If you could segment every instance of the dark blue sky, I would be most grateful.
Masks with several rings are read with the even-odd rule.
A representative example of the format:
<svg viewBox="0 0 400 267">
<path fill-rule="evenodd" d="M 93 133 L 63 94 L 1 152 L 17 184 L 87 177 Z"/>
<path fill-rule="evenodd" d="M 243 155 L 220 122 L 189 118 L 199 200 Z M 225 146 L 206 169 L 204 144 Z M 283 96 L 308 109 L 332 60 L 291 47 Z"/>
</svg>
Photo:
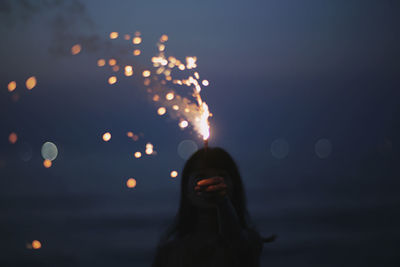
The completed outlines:
<svg viewBox="0 0 400 267">
<path fill-rule="evenodd" d="M 396 259 L 392 246 L 400 234 L 394 226 L 400 221 L 396 213 L 400 203 L 397 191 L 399 184 L 399 66 L 399 4 L 395 1 L 98 1 L 62 2 L 58 5 L 25 5 L 21 2 L 4 1 L 0 6 L 1 33 L 0 96 L 0 195 L 3 201 L 1 208 L 5 216 L 2 226 L 13 246 L 6 248 L 11 256 L 1 256 L 1 262 L 21 264 L 15 259 L 23 255 L 28 263 L 43 263 L 68 247 L 58 240 L 69 236 L 53 235 L 45 229 L 52 224 L 56 233 L 69 220 L 76 221 L 67 232 L 76 234 L 91 245 L 88 253 L 99 253 L 96 238 L 118 243 L 117 254 L 130 248 L 123 237 L 117 241 L 112 238 L 127 221 L 140 228 L 140 221 L 146 215 L 159 214 L 165 222 L 172 217 L 176 209 L 180 179 L 171 180 L 168 173 L 173 169 L 180 171 L 185 161 L 176 152 L 181 140 L 190 139 L 202 145 L 197 135 L 189 130 L 181 131 L 174 120 L 156 115 L 156 108 L 136 78 L 122 78 L 112 87 L 105 82 L 111 71 L 96 67 L 96 59 L 113 57 L 136 66 L 149 66 L 159 35 L 168 34 L 167 52 L 177 57 L 197 56 L 200 76 L 210 81 L 210 86 L 203 89 L 203 95 L 212 112 L 210 145 L 223 147 L 232 154 L 240 167 L 254 220 L 264 236 L 276 231 L 282 240 L 263 256 L 265 263 L 277 264 L 288 255 L 310 266 L 322 266 L 324 256 L 343 255 L 352 267 L 369 261 L 371 266 L 382 257 L 387 257 L 386 266 L 394 266 Z M 123 34 L 141 31 L 143 54 L 137 58 L 118 50 L 125 43 L 118 39 L 109 48 L 107 37 L 112 30 Z M 25 240 L 47 237 L 54 250 L 43 250 L 41 257 L 24 254 Z M 45 141 L 53 141 L 59 147 L 59 154 L 51 169 L 43 168 L 40 148 Z M 86 225 L 91 225 L 90 214 L 98 217 L 100 222 L 110 220 L 106 235 L 93 236 L 84 230 Z M 148 263 L 161 226 L 157 225 L 147 231 L 152 235 L 147 244 L 147 258 L 138 260 L 133 256 L 120 263 L 139 262 Z M 351 250 L 359 242 L 368 244 L 358 250 L 378 252 L 364 261 L 340 248 L 343 243 Z M 132 153 L 143 149 L 147 141 L 154 143 L 158 156 L 134 160 Z M 322 160 L 315 154 L 315 143 L 322 138 L 329 140 L 333 151 Z M 276 140 L 284 140 L 289 149 L 286 157 L 279 159 L 270 150 Z M 77 265 L 93 263 L 77 251 L 63 255 Z M 82 52 L 75 56 L 61 53 L 77 42 L 84 43 Z M 32 75 L 38 78 L 38 85 L 30 92 L 22 86 L 26 78 Z M 135 144 L 124 135 L 128 130 L 144 133 L 144 138 Z M 123 184 L 128 177 L 135 177 L 139 185 L 133 190 L 127 190 Z M 19 135 L 16 145 L 8 144 L 8 135 L 13 131 Z M 7 92 L 7 83 L 13 80 L 17 81 L 17 89 L 12 93 Z M 106 130 L 112 133 L 111 142 L 104 143 L 100 137 Z M 141 203 L 137 217 L 131 214 L 131 203 Z M 21 153 L 32 152 L 30 161 L 21 161 Z M 384 244 L 380 250 L 370 245 L 379 242 Z M 324 255 L 310 263 L 315 254 Z M 283 266 L 293 264 L 288 259 Z M 19 101 L 12 100 L 17 93 Z M 302 254 L 305 246 L 311 248 Z M 96 41 L 87 42 L 89 36 Z"/>
</svg>

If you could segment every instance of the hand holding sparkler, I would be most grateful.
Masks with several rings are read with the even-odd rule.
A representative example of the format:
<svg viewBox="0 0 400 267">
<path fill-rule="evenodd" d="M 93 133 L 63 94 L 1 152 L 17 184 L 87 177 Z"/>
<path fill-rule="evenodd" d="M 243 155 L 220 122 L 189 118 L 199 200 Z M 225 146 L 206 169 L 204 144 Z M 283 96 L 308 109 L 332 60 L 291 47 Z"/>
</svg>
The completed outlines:
<svg viewBox="0 0 400 267">
<path fill-rule="evenodd" d="M 215 176 L 216 177 L 206 178 L 208 179 L 203 179 L 197 182 L 195 189 L 196 195 L 201 196 L 207 198 L 213 198 L 221 196 L 225 196 L 227 193 L 227 189 L 228 187 L 223 177 Z"/>
</svg>

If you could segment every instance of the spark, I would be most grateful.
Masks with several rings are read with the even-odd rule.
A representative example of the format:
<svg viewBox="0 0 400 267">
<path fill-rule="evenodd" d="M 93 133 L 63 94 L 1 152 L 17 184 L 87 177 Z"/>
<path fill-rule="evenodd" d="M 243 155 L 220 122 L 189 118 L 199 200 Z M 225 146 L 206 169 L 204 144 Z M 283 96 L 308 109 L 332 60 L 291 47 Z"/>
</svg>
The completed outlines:
<svg viewBox="0 0 400 267">
<path fill-rule="evenodd" d="M 164 42 L 168 41 L 168 36 L 165 34 L 163 34 L 160 38 L 160 42 Z"/>
<path fill-rule="evenodd" d="M 103 134 L 102 139 L 106 142 L 108 142 L 111 138 L 111 133 L 107 132 Z"/>
<path fill-rule="evenodd" d="M 105 65 L 106 63 L 104 59 L 99 59 L 97 62 L 97 66 L 100 67 L 106 66 Z"/>
<path fill-rule="evenodd" d="M 40 249 L 42 246 L 41 242 L 37 240 L 33 240 L 31 246 L 32 244 L 32 248 L 38 250 L 36 249 Z"/>
<path fill-rule="evenodd" d="M 34 76 L 32 76 L 27 79 L 25 85 L 26 83 L 26 88 L 29 90 L 31 90 L 36 86 L 37 82 L 36 77 Z"/>
<path fill-rule="evenodd" d="M 178 109 L 179 111 L 179 106 L 178 105 L 174 105 L 173 104 L 172 109 L 177 111 Z"/>
<path fill-rule="evenodd" d="M 117 81 L 117 77 L 115 76 L 111 76 L 110 78 L 109 76 L 108 82 L 110 85 L 115 84 Z"/>
<path fill-rule="evenodd" d="M 117 64 L 117 61 L 116 60 L 112 58 L 111 60 L 110 58 L 108 62 L 110 66 L 113 66 Z"/>
<path fill-rule="evenodd" d="M 158 115 L 162 116 L 163 115 L 166 113 L 166 108 L 164 107 L 160 107 L 157 111 Z"/>
<path fill-rule="evenodd" d="M 118 65 L 116 65 L 112 67 L 112 69 L 114 72 L 118 72 L 120 68 Z"/>
<path fill-rule="evenodd" d="M 149 77 L 151 73 L 149 70 L 144 70 L 142 74 L 144 78 L 145 77 Z"/>
<path fill-rule="evenodd" d="M 16 82 L 14 81 L 12 81 L 8 83 L 8 91 L 11 92 L 15 90 L 16 88 Z"/>
<path fill-rule="evenodd" d="M 136 158 L 140 158 L 142 156 L 141 152 L 138 151 L 134 153 L 134 157 Z"/>
<path fill-rule="evenodd" d="M 9 141 L 11 144 L 15 144 L 17 142 L 18 138 L 17 134 L 15 132 L 11 132 L 13 133 L 10 133 L 9 137 Z"/>
<path fill-rule="evenodd" d="M 132 66 L 128 65 L 126 66 L 125 67 L 125 75 L 128 76 L 132 76 L 133 74 L 133 70 Z"/>
<path fill-rule="evenodd" d="M 130 38 L 131 38 L 129 34 L 125 34 L 124 37 L 125 40 L 130 40 Z"/>
<path fill-rule="evenodd" d="M 197 61 L 197 57 L 186 57 L 186 68 L 188 69 L 192 69 L 197 67 L 196 62 Z"/>
<path fill-rule="evenodd" d="M 173 172 L 172 170 L 170 174 L 171 178 L 176 178 L 178 176 L 178 172 L 174 170 Z"/>
<path fill-rule="evenodd" d="M 119 35 L 118 32 L 111 32 L 109 36 L 111 38 L 109 39 L 114 39 L 118 38 Z"/>
<path fill-rule="evenodd" d="M 159 94 L 158 96 L 157 94 L 153 96 L 153 101 L 157 102 L 158 101 L 160 100 Z"/>
<path fill-rule="evenodd" d="M 72 55 L 76 55 L 80 53 L 81 51 L 81 45 L 79 44 L 75 44 L 75 45 L 71 47 L 71 53 Z"/>
<path fill-rule="evenodd" d="M 173 99 L 174 99 L 174 93 L 171 92 L 166 94 L 166 99 L 169 101 Z"/>
<path fill-rule="evenodd" d="M 126 182 L 126 186 L 129 188 L 135 188 L 137 183 L 136 181 L 137 180 L 133 178 L 129 178 Z"/>
<path fill-rule="evenodd" d="M 207 80 L 203 80 L 202 83 L 203 86 L 208 86 L 209 85 L 209 81 Z"/>
<path fill-rule="evenodd" d="M 187 127 L 188 126 L 188 122 L 184 120 L 180 122 L 179 125 L 182 129 Z"/>
<path fill-rule="evenodd" d="M 153 153 L 153 145 L 151 143 L 147 143 L 146 146 L 145 154 L 146 153 L 148 155 L 154 154 Z"/>
<path fill-rule="evenodd" d="M 45 159 L 43 162 L 43 166 L 46 168 L 50 168 L 52 165 L 52 161 L 48 159 Z"/>
<path fill-rule="evenodd" d="M 137 45 L 141 43 L 142 42 L 142 38 L 138 36 L 134 37 L 132 41 L 133 43 L 133 44 Z"/>
<path fill-rule="evenodd" d="M 141 54 L 141 50 L 140 49 L 136 49 L 133 51 L 133 55 L 135 56 L 139 56 Z"/>
</svg>

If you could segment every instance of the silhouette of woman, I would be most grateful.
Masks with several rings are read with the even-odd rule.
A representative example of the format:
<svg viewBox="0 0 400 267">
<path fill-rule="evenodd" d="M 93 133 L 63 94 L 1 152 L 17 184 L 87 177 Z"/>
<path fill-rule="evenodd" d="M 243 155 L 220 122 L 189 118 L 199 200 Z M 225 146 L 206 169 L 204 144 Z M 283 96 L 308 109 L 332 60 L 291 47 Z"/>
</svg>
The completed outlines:
<svg viewBox="0 0 400 267">
<path fill-rule="evenodd" d="M 262 239 L 256 230 L 252 228 L 246 206 L 244 190 L 238 169 L 234 161 L 226 151 L 220 148 L 209 148 L 197 150 L 185 164 L 182 174 L 180 206 L 174 222 L 166 232 L 159 242 L 152 267 L 191 267 L 204 266 L 211 267 L 216 266 L 220 267 L 227 266 L 232 267 L 239 266 L 254 267 L 258 266 L 263 243 L 273 241 L 274 236 L 267 239 Z"/>
</svg>

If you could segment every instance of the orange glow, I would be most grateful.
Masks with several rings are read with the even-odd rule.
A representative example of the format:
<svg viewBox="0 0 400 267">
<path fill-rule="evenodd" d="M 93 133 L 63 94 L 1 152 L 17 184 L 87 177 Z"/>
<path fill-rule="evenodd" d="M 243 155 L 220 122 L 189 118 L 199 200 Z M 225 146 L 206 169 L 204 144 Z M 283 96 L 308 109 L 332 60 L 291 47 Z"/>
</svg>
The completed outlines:
<svg viewBox="0 0 400 267">
<path fill-rule="evenodd" d="M 117 77 L 115 76 L 111 76 L 110 78 L 109 76 L 108 82 L 110 85 L 115 84 L 117 81 Z"/>
<path fill-rule="evenodd" d="M 13 132 L 11 133 L 10 133 L 9 137 L 9 141 L 11 144 L 15 144 L 17 142 L 18 138 L 17 134 Z"/>
<path fill-rule="evenodd" d="M 178 68 L 181 70 L 185 70 L 185 65 L 181 64 L 180 64 Z"/>
<path fill-rule="evenodd" d="M 184 128 L 185 128 L 188 126 L 188 122 L 184 120 L 179 123 L 179 127 L 183 129 Z"/>
<path fill-rule="evenodd" d="M 172 79 L 172 77 L 171 76 L 167 76 L 166 79 L 167 81 L 171 81 Z"/>
<path fill-rule="evenodd" d="M 160 42 L 164 42 L 168 41 L 168 36 L 165 34 L 163 34 L 160 39 Z"/>
<path fill-rule="evenodd" d="M 103 134 L 102 139 L 106 142 L 108 142 L 111 138 L 111 134 L 108 132 L 107 132 Z"/>
<path fill-rule="evenodd" d="M 75 44 L 77 45 L 72 46 L 71 50 L 71 54 L 74 55 L 76 55 L 80 53 L 81 51 L 81 45 L 79 44 Z"/>
<path fill-rule="evenodd" d="M 8 91 L 11 92 L 15 90 L 16 88 L 16 82 L 15 81 L 11 81 L 8 85 Z"/>
<path fill-rule="evenodd" d="M 164 107 L 160 107 L 157 111 L 158 115 L 162 116 L 163 115 L 166 113 L 166 108 Z"/>
<path fill-rule="evenodd" d="M 99 59 L 97 62 L 97 66 L 100 67 L 106 66 L 105 65 L 106 63 L 104 59 Z"/>
<path fill-rule="evenodd" d="M 137 151 L 136 153 L 135 151 L 134 157 L 136 158 L 140 158 L 142 156 L 141 152 Z"/>
<path fill-rule="evenodd" d="M 142 74 L 144 78 L 145 77 L 149 77 L 151 73 L 149 70 L 144 70 Z"/>
<path fill-rule="evenodd" d="M 197 57 L 186 57 L 186 68 L 188 69 L 192 69 L 197 67 L 196 62 L 197 61 Z"/>
<path fill-rule="evenodd" d="M 142 38 L 138 36 L 137 36 L 135 37 L 134 37 L 132 41 L 134 45 L 135 43 L 136 45 L 141 43 L 142 42 Z"/>
<path fill-rule="evenodd" d="M 159 48 L 159 52 L 160 50 L 161 52 L 165 50 L 165 45 L 161 44 L 160 44 L 158 48 Z"/>
<path fill-rule="evenodd" d="M 133 55 L 135 56 L 139 56 L 141 54 L 141 50 L 140 49 L 136 49 L 133 51 Z"/>
<path fill-rule="evenodd" d="M 125 34 L 124 37 L 125 40 L 129 40 L 131 38 L 129 34 Z"/>
<path fill-rule="evenodd" d="M 109 65 L 112 66 L 116 65 L 117 63 L 118 62 L 114 59 L 109 59 Z"/>
<path fill-rule="evenodd" d="M 171 100 L 174 98 L 174 93 L 171 92 L 166 94 L 166 99 L 170 101 Z"/>
<path fill-rule="evenodd" d="M 202 83 L 203 86 L 208 86 L 209 85 L 209 81 L 207 80 L 203 80 Z"/>
<path fill-rule="evenodd" d="M 50 168 L 52 165 L 52 161 L 51 161 L 47 159 L 46 158 L 43 162 L 43 166 L 46 168 Z"/>
<path fill-rule="evenodd" d="M 153 96 L 153 101 L 157 102 L 157 100 L 158 102 L 160 98 L 159 95 L 157 95 L 157 94 Z"/>
<path fill-rule="evenodd" d="M 178 176 L 178 172 L 176 171 L 171 171 L 170 175 L 172 179 L 173 178 L 176 178 Z"/>
<path fill-rule="evenodd" d="M 141 34 L 141 32 L 140 31 L 136 31 L 135 34 L 135 36 L 140 36 Z"/>
<path fill-rule="evenodd" d="M 118 32 L 111 32 L 109 36 L 111 38 L 109 39 L 114 39 L 118 38 L 119 35 Z"/>
<path fill-rule="evenodd" d="M 32 243 L 32 248 L 35 249 L 40 249 L 42 247 L 41 242 L 37 240 L 33 240 Z"/>
<path fill-rule="evenodd" d="M 173 105 L 172 108 L 174 110 L 179 110 L 179 106 L 177 105 Z"/>
<path fill-rule="evenodd" d="M 130 178 L 126 181 L 126 185 L 128 188 L 132 188 L 136 187 L 137 182 L 136 181 L 134 178 Z"/>
<path fill-rule="evenodd" d="M 187 114 L 188 113 L 190 112 L 189 108 L 185 108 L 184 110 Z"/>
<path fill-rule="evenodd" d="M 127 131 L 127 136 L 131 138 L 134 136 L 133 132 L 129 131 L 128 133 Z"/>
<path fill-rule="evenodd" d="M 199 79 L 199 73 L 197 72 L 195 72 L 194 75 L 196 79 Z"/>
<path fill-rule="evenodd" d="M 37 81 L 35 76 L 33 76 L 29 77 L 26 81 L 26 88 L 29 90 L 33 89 L 36 86 L 37 82 Z"/>
<path fill-rule="evenodd" d="M 112 67 L 112 69 L 114 72 L 118 72 L 120 68 L 118 65 L 116 65 Z"/>
</svg>

